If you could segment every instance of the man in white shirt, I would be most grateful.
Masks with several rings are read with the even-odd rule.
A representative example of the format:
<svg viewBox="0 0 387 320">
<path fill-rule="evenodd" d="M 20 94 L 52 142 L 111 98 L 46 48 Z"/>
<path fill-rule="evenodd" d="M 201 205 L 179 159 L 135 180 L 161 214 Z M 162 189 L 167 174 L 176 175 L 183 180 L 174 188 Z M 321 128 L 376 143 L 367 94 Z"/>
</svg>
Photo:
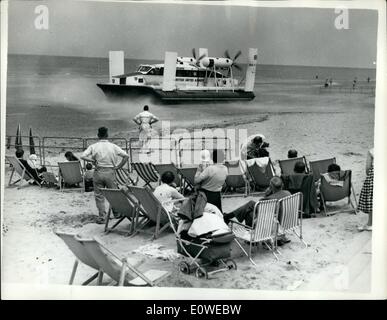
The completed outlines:
<svg viewBox="0 0 387 320">
<path fill-rule="evenodd" d="M 99 141 L 89 146 L 84 152 L 80 158 L 86 161 L 93 163 L 95 167 L 93 178 L 93 184 L 96 204 L 99 213 L 99 217 L 96 222 L 100 224 L 104 223 L 106 214 L 105 209 L 105 200 L 100 190 L 102 188 L 117 188 L 115 174 L 115 170 L 122 168 L 129 158 L 128 154 L 116 145 L 108 141 L 108 130 L 105 126 L 98 129 L 98 135 Z"/>
<path fill-rule="evenodd" d="M 139 127 L 139 139 L 143 146 L 146 144 L 150 137 L 151 136 L 152 124 L 157 122 L 160 120 L 150 112 L 149 113 L 149 108 L 146 104 L 143 109 L 144 111 L 136 115 L 133 119 L 133 120 Z"/>
</svg>

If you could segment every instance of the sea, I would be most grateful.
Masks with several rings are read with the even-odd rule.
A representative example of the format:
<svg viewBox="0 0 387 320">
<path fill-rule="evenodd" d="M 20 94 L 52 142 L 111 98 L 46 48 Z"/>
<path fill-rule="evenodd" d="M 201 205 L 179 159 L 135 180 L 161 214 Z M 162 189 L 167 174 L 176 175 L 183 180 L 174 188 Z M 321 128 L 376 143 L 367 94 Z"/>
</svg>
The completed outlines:
<svg viewBox="0 0 387 320">
<path fill-rule="evenodd" d="M 134 115 L 141 111 L 144 104 L 149 104 L 152 112 L 162 119 L 188 126 L 192 123 L 202 123 L 206 119 L 208 123 L 239 116 L 248 116 L 261 108 L 265 89 L 275 86 L 281 90 L 297 90 L 297 88 L 320 88 L 327 79 L 332 79 L 336 86 L 349 86 L 356 77 L 359 84 L 375 86 L 376 69 L 324 67 L 313 66 L 257 65 L 255 91 L 256 97 L 253 101 L 225 104 L 192 103 L 168 106 L 154 105 L 147 99 L 116 102 L 109 102 L 95 83 L 108 82 L 108 58 L 102 58 L 26 55 L 8 55 L 7 80 L 6 135 L 15 135 L 17 126 L 20 122 L 23 134 L 27 134 L 30 128 L 36 136 L 95 136 L 96 128 L 102 125 L 107 125 L 115 136 L 128 135 L 136 131 L 136 126 L 131 120 Z M 125 72 L 132 72 L 142 63 L 162 63 L 160 61 L 125 59 Z M 236 72 L 236 78 L 244 76 Z"/>
</svg>

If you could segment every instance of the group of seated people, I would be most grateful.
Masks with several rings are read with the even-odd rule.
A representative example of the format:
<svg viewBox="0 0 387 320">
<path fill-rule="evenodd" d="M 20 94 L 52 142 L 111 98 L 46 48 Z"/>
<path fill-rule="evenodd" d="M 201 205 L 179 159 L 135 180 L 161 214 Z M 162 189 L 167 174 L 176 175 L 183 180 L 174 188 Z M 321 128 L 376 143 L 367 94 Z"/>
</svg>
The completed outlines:
<svg viewBox="0 0 387 320">
<path fill-rule="evenodd" d="M 223 214 L 223 218 L 226 225 L 233 217 L 240 222 L 244 221 L 246 225 L 252 226 L 253 221 L 254 207 L 257 201 L 251 200 L 239 207 L 227 213 L 222 211 L 222 204 L 221 191 L 224 185 L 228 172 L 227 167 L 217 161 L 219 157 L 218 150 L 214 150 L 213 160 L 208 150 L 201 151 L 201 162 L 196 173 L 195 178 L 196 189 L 204 193 L 207 199 L 207 203 Z M 269 186 L 265 191 L 263 197 L 259 200 L 281 199 L 299 191 L 302 192 L 301 185 L 302 180 L 306 175 L 306 164 L 302 161 L 296 161 L 292 176 L 296 177 L 295 181 L 301 181 L 299 186 L 292 185 L 290 189 L 285 177 L 275 176 L 271 178 Z M 161 175 L 161 183 L 154 191 L 156 198 L 162 203 L 168 203 L 168 201 L 185 198 L 182 194 L 177 191 L 173 184 L 175 177 L 172 172 L 168 171 Z M 344 176 L 339 165 L 333 163 L 329 165 L 327 173 L 322 174 L 329 184 L 342 186 Z M 318 201 L 319 195 L 320 180 L 315 182 L 312 180 L 316 198 Z M 297 151 L 293 149 L 288 151 L 288 158 L 297 158 Z M 171 203 L 165 205 L 165 209 L 169 212 L 175 211 L 176 207 Z M 278 245 L 282 245 L 290 241 L 284 236 L 279 238 Z M 321 200 L 316 212 L 319 212 L 322 205 Z"/>
</svg>

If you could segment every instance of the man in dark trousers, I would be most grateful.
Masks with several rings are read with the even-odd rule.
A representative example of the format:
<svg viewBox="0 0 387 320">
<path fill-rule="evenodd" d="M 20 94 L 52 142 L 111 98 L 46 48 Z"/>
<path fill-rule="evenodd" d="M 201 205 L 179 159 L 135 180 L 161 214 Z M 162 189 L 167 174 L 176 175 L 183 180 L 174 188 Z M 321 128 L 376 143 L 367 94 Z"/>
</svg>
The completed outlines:
<svg viewBox="0 0 387 320">
<path fill-rule="evenodd" d="M 105 208 L 105 200 L 100 190 L 102 188 L 117 188 L 115 173 L 115 170 L 122 168 L 129 158 L 128 154 L 116 145 L 108 141 L 108 130 L 105 126 L 98 129 L 98 135 L 99 141 L 89 146 L 84 152 L 81 157 L 85 161 L 93 163 L 95 167 L 93 178 L 93 184 L 96 204 L 99 213 L 99 217 L 96 222 L 99 224 L 104 224 L 106 215 Z"/>
</svg>

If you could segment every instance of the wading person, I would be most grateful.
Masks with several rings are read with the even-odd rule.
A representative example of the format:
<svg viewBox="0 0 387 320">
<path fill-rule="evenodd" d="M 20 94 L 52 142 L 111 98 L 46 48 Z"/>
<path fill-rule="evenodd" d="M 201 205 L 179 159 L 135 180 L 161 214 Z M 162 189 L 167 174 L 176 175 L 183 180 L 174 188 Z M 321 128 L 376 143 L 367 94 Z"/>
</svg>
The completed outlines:
<svg viewBox="0 0 387 320">
<path fill-rule="evenodd" d="M 153 124 L 159 121 L 159 119 L 149 111 L 149 106 L 145 105 L 142 112 L 136 115 L 133 119 L 133 120 L 139 127 L 139 139 L 142 146 L 144 147 L 150 138 L 151 137 L 152 125 Z"/>
<path fill-rule="evenodd" d="M 100 190 L 102 188 L 117 188 L 115 174 L 115 170 L 122 168 L 128 159 L 129 158 L 128 154 L 116 145 L 108 141 L 108 130 L 105 126 L 98 129 L 98 135 L 99 141 L 89 146 L 82 155 L 81 159 L 94 164 L 95 168 L 93 176 L 93 184 L 97 209 L 98 209 L 99 217 L 96 222 L 100 224 L 104 223 L 106 214 L 105 209 L 105 200 Z M 121 157 L 121 161 L 119 161 Z"/>
</svg>

